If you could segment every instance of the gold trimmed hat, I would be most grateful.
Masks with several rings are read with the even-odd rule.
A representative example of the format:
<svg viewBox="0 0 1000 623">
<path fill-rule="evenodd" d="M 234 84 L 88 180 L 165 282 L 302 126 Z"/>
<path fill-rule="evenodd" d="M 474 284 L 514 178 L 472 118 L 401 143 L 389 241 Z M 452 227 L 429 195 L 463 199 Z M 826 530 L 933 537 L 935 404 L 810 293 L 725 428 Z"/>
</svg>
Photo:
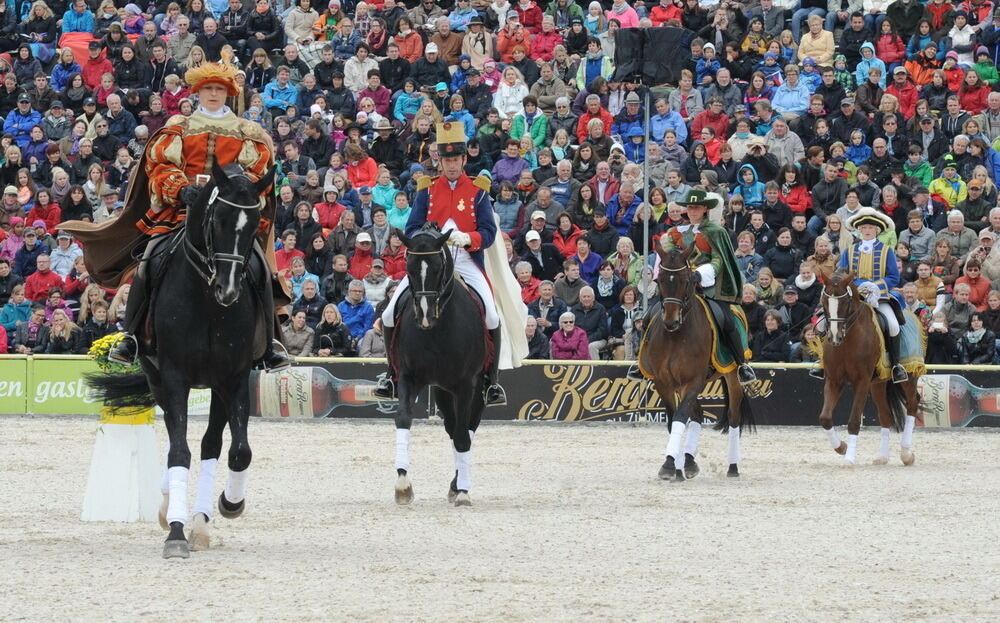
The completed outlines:
<svg viewBox="0 0 1000 623">
<path fill-rule="evenodd" d="M 445 122 L 436 124 L 436 140 L 440 157 L 446 157 L 457 156 L 466 154 L 466 148 L 467 142 L 463 124 L 459 122 Z"/>
<path fill-rule="evenodd" d="M 207 62 L 199 67 L 186 71 L 184 78 L 190 87 L 191 92 L 195 93 L 205 85 L 215 83 L 225 87 L 229 96 L 235 96 L 239 94 L 239 89 L 236 81 L 237 71 L 232 65 Z"/>
<path fill-rule="evenodd" d="M 849 229 L 856 229 L 862 225 L 872 225 L 880 228 L 880 233 L 890 229 L 894 229 L 895 225 L 891 218 L 887 215 L 870 207 L 862 207 L 853 215 L 848 218 L 845 224 Z"/>
</svg>

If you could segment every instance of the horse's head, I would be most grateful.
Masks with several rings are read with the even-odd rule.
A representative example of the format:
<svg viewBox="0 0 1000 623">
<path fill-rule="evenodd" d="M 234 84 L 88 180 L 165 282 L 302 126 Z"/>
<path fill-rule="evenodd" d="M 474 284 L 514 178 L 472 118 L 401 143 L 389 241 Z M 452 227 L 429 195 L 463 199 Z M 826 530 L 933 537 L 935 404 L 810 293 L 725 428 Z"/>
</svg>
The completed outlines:
<svg viewBox="0 0 1000 623">
<path fill-rule="evenodd" d="M 675 248 L 667 252 L 658 246 L 656 250 L 660 260 L 659 274 L 657 278 L 657 284 L 662 303 L 662 319 L 666 330 L 672 332 L 678 330 L 683 323 L 689 306 L 690 300 L 694 293 L 694 282 L 688 260 L 694 248 L 693 245 L 681 250 Z"/>
<path fill-rule="evenodd" d="M 240 296 L 242 279 L 256 233 L 259 225 L 264 193 L 272 186 L 276 167 L 270 168 L 258 182 L 252 182 L 239 165 L 228 165 L 224 168 L 213 162 L 213 179 L 203 190 L 197 203 L 202 207 L 200 217 L 204 255 L 201 259 L 207 272 L 208 283 L 217 302 L 224 306 L 233 305 Z M 196 209 L 188 213 L 191 218 Z"/>
<path fill-rule="evenodd" d="M 838 270 L 824 280 L 824 286 L 821 297 L 821 302 L 828 325 L 828 333 L 830 341 L 833 345 L 840 345 L 844 340 L 854 315 L 859 308 L 860 299 L 857 288 L 853 286 L 853 275 L 848 271 Z"/>
<path fill-rule="evenodd" d="M 454 267 L 452 255 L 445 247 L 448 242 L 451 230 L 441 232 L 436 223 L 425 224 L 412 238 L 402 234 L 401 238 L 407 249 L 406 269 L 409 281 L 415 318 L 419 327 L 423 329 L 430 329 L 436 326 L 444 303 L 450 293 L 453 282 Z"/>
</svg>

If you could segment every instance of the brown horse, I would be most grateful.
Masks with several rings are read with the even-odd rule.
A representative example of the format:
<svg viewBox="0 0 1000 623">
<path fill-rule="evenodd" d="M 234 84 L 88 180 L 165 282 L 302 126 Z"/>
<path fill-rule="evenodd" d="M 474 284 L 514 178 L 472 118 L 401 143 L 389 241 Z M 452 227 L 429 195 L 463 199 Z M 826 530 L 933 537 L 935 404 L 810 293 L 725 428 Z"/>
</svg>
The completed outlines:
<svg viewBox="0 0 1000 623">
<path fill-rule="evenodd" d="M 862 412 L 869 394 L 875 403 L 881 428 L 881 448 L 874 464 L 886 464 L 889 459 L 890 427 L 902 430 L 901 458 L 904 465 L 912 465 L 915 459 L 912 447 L 912 436 L 918 403 L 917 383 L 920 373 L 911 373 L 907 382 L 897 384 L 879 378 L 877 367 L 883 353 L 875 311 L 862 300 L 851 273 L 841 269 L 824 279 L 821 302 L 828 325 L 828 331 L 822 342 L 822 359 L 825 376 L 824 402 L 819 419 L 820 424 L 827 432 L 832 447 L 850 465 L 856 465 L 856 446 L 862 419 Z M 844 443 L 839 438 L 833 424 L 833 412 L 847 384 L 853 387 L 853 398 L 848 425 L 848 442 Z"/>
<path fill-rule="evenodd" d="M 686 249 L 656 250 L 661 262 L 657 283 L 662 303 L 662 310 L 648 317 L 646 335 L 639 356 L 640 369 L 653 380 L 667 413 L 670 433 L 665 461 L 659 471 L 659 478 L 679 482 L 695 477 L 699 471 L 695 458 L 704 414 L 697 400 L 707 383 L 723 376 L 729 418 L 720 418 L 714 428 L 728 432 L 728 477 L 739 477 L 741 424 L 753 428 L 753 414 L 734 369 L 722 376 L 713 369 L 711 360 L 713 344 L 711 323 L 696 292 L 692 271 L 687 261 L 693 250 L 693 246 Z M 683 452 L 681 445 L 686 430 L 687 437 Z"/>
</svg>

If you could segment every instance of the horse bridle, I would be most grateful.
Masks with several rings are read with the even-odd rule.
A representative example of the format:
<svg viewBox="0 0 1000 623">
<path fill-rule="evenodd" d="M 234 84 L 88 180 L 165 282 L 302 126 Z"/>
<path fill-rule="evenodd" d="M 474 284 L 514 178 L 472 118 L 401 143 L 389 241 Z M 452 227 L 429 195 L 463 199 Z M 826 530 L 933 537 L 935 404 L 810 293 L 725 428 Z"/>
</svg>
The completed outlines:
<svg viewBox="0 0 1000 623">
<path fill-rule="evenodd" d="M 435 314 L 439 316 L 441 312 L 441 308 L 447 303 L 453 291 L 454 275 L 454 269 L 452 269 L 451 274 L 443 278 L 438 290 L 417 290 L 411 286 L 412 293 L 415 301 L 422 297 L 434 298 Z M 448 263 L 448 250 L 444 247 L 436 251 L 427 251 L 419 252 L 407 250 L 407 255 L 422 256 L 431 256 L 440 255 L 446 267 Z"/>
<path fill-rule="evenodd" d="M 845 334 L 850 330 L 856 320 L 860 307 L 856 306 L 852 306 L 851 312 L 845 317 L 837 317 L 827 316 L 827 322 L 832 331 L 832 322 L 839 322 L 844 323 L 844 330 Z M 827 289 L 828 286 L 824 286 L 822 293 L 827 300 L 832 299 L 839 301 L 843 299 L 853 300 L 853 293 L 851 286 L 847 286 L 846 290 L 843 294 L 837 295 L 830 294 Z M 824 312 L 829 314 L 828 306 L 824 305 Z"/>
<path fill-rule="evenodd" d="M 214 280 L 216 273 L 215 262 L 231 262 L 236 264 L 238 269 L 242 272 L 248 259 L 249 249 L 247 255 L 218 252 L 214 251 L 212 228 L 212 222 L 216 206 L 220 202 L 240 210 L 261 210 L 264 204 L 263 198 L 255 205 L 248 205 L 238 204 L 219 196 L 219 188 L 217 184 L 213 189 L 208 201 L 203 218 L 202 227 L 202 236 L 206 249 L 204 254 L 193 245 L 188 237 L 184 237 L 185 247 L 185 255 L 189 262 L 206 282 L 210 284 Z"/>
<path fill-rule="evenodd" d="M 687 293 L 683 299 L 674 297 L 665 297 L 661 298 L 661 304 L 672 303 L 677 304 L 680 309 L 679 320 L 676 328 L 670 330 L 664 323 L 663 328 L 667 331 L 676 331 L 682 326 L 689 310 L 691 296 L 695 290 L 693 284 L 689 281 Z M 666 268 L 661 265 L 659 270 L 671 273 L 675 273 L 679 272 L 690 271 L 690 267 L 686 265 L 678 268 Z"/>
</svg>

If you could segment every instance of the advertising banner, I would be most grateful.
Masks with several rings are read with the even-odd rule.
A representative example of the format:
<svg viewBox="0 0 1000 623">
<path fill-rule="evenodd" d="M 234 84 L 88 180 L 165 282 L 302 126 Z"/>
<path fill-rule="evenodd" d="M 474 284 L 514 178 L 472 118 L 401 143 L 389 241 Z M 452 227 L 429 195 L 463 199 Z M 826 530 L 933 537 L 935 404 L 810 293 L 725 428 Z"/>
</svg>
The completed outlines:
<svg viewBox="0 0 1000 623">
<path fill-rule="evenodd" d="M 520 368 L 500 373 L 509 400 L 506 406 L 486 409 L 484 419 L 496 420 L 584 422 L 592 421 L 665 422 L 668 417 L 652 381 L 631 381 L 625 377 L 626 367 L 608 362 L 530 362 Z M 372 397 L 369 389 L 377 375 L 384 371 L 384 364 L 375 360 L 333 359 L 300 361 L 304 391 L 290 391 L 293 386 L 283 375 L 274 387 L 266 387 L 253 380 L 253 413 L 269 417 L 394 418 L 399 405 Z M 84 357 L 0 357 L 0 413 L 73 414 L 98 414 L 101 408 L 82 379 L 84 373 L 96 370 L 96 364 Z M 1000 387 L 996 387 L 997 369 L 956 367 L 932 369 L 920 381 L 921 402 L 919 424 L 937 427 L 1000 426 Z M 758 425 L 816 425 L 823 400 L 823 383 L 808 376 L 808 367 L 755 366 L 765 398 L 750 401 Z M 724 382 L 717 380 L 709 383 L 698 399 L 709 423 L 724 415 L 726 400 Z M 189 406 L 191 415 L 207 415 L 211 395 L 206 389 L 191 391 Z M 428 407 L 430 391 L 423 392 L 414 411 L 417 418 L 437 414 L 432 404 Z M 835 413 L 836 425 L 845 425 L 852 394 L 846 391 Z M 869 400 L 864 416 L 864 425 L 877 426 L 874 407 Z M 298 395 L 307 395 L 312 402 L 305 406 L 291 404 Z"/>
</svg>

